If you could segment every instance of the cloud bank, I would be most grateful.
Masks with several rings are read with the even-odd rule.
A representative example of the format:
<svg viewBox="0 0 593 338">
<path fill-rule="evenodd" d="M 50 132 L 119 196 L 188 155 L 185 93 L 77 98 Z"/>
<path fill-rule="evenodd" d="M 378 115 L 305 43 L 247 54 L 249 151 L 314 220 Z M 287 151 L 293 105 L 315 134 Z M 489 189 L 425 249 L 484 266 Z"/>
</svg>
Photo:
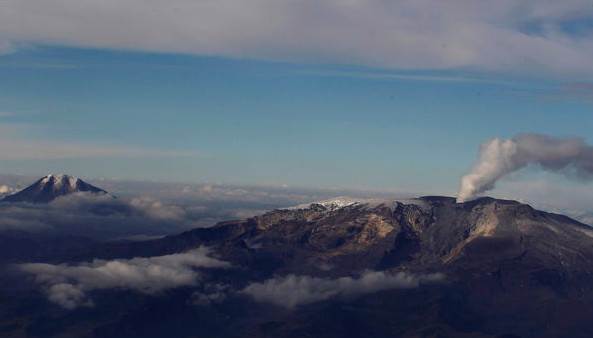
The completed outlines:
<svg viewBox="0 0 593 338">
<path fill-rule="evenodd" d="M 7 53 L 27 44 L 52 44 L 87 47 L 243 57 L 271 60 L 354 64 L 403 69 L 447 69 L 460 68 L 491 71 L 539 71 L 556 74 L 591 75 L 593 67 L 593 44 L 591 29 L 577 23 L 591 20 L 593 13 L 589 0 L 574 0 L 485 1 L 463 0 L 444 1 L 434 0 L 406 0 L 392 1 L 370 0 L 265 0 L 241 1 L 237 0 L 195 1 L 176 0 L 146 3 L 140 0 L 79 1 L 75 0 L 42 1 L 26 0 L 4 0 L 0 13 L 0 51 Z"/>
<path fill-rule="evenodd" d="M 270 303 L 290 309 L 300 305 L 308 304 L 340 296 L 352 296 L 392 289 L 403 289 L 416 288 L 425 283 L 437 282 L 444 279 L 444 275 L 440 274 L 415 275 L 403 272 L 392 273 L 367 271 L 358 278 L 346 277 L 335 279 L 328 279 L 306 276 L 289 275 L 284 277 L 270 279 L 260 283 L 252 283 L 240 292 L 250 296 L 257 301 Z"/>
<path fill-rule="evenodd" d="M 478 195 L 494 188 L 497 181 L 504 177 L 529 165 L 536 165 L 547 171 L 558 172 L 571 177 L 586 179 L 593 177 L 593 146 L 586 144 L 582 138 L 559 138 L 538 134 L 521 134 L 511 139 L 503 139 L 495 138 L 481 145 L 479 153 L 479 158 L 470 173 L 462 177 L 457 200 L 463 202 L 474 198 Z"/>
<path fill-rule="evenodd" d="M 195 228 L 212 226 L 218 222 L 233 219 L 240 219 L 262 214 L 269 210 L 322 200 L 341 195 L 348 195 L 392 198 L 394 193 L 383 193 L 343 190 L 303 189 L 278 186 L 247 186 L 211 184 L 166 183 L 96 179 L 92 183 L 116 195 L 117 199 L 106 196 L 87 194 L 75 194 L 59 198 L 48 204 L 0 203 L 0 235 L 7 230 L 16 230 L 49 234 L 63 234 L 90 237 L 97 239 L 132 239 L 137 240 L 175 233 Z M 38 178 L 12 175 L 0 175 L 0 183 L 12 187 L 18 186 L 22 187 L 27 186 Z"/>
<path fill-rule="evenodd" d="M 203 247 L 183 253 L 143 258 L 108 260 L 95 260 L 89 263 L 83 263 L 75 265 L 56 265 L 41 263 L 34 263 L 20 264 L 21 270 L 34 275 L 36 282 L 43 286 L 49 300 L 67 309 L 73 309 L 80 306 L 90 306 L 93 302 L 86 296 L 89 291 L 100 289 L 121 289 L 132 290 L 147 294 L 155 294 L 161 291 L 182 286 L 195 285 L 200 275 L 196 268 L 229 268 L 231 264 L 209 256 L 210 251 L 206 248 Z"/>
<path fill-rule="evenodd" d="M 194 214 L 192 210 L 178 206 L 165 204 L 152 198 L 142 197 L 128 199 L 124 198 L 116 199 L 108 195 L 100 195 L 85 193 L 78 193 L 58 198 L 50 203 L 46 204 L 12 203 L 0 203 L 0 231 L 9 230 L 15 230 L 33 232 L 47 231 L 57 233 L 95 237 L 105 239 L 137 234 L 154 235 L 179 231 L 198 226 L 201 214 Z"/>
</svg>

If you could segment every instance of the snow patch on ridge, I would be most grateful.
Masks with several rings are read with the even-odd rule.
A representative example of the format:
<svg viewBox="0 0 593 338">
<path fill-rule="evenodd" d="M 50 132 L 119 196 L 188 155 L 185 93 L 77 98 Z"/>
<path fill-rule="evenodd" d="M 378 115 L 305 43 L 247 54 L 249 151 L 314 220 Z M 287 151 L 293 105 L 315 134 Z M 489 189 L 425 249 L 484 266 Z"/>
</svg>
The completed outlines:
<svg viewBox="0 0 593 338">
<path fill-rule="evenodd" d="M 297 205 L 292 207 L 285 208 L 283 209 L 292 210 L 307 209 L 314 205 L 320 205 L 330 210 L 334 210 L 362 203 L 362 200 L 344 196 L 340 196 L 342 197 L 338 197 L 330 199 Z"/>
<path fill-rule="evenodd" d="M 54 190 L 58 190 L 62 188 L 65 184 L 71 190 L 75 190 L 79 184 L 81 180 L 79 178 L 63 174 L 50 174 L 42 178 L 41 182 L 43 185 L 52 184 Z"/>
<path fill-rule="evenodd" d="M 286 210 L 293 210 L 306 209 L 310 208 L 314 205 L 320 205 L 329 210 L 332 211 L 352 206 L 363 206 L 369 208 L 375 208 L 381 206 L 386 206 L 395 209 L 398 203 L 408 205 L 412 204 L 421 207 L 426 207 L 428 206 L 426 202 L 422 200 L 413 198 L 407 199 L 391 199 L 369 198 L 354 198 L 345 196 L 341 196 L 335 198 L 319 201 L 297 205 L 292 207 L 284 208 Z"/>
</svg>

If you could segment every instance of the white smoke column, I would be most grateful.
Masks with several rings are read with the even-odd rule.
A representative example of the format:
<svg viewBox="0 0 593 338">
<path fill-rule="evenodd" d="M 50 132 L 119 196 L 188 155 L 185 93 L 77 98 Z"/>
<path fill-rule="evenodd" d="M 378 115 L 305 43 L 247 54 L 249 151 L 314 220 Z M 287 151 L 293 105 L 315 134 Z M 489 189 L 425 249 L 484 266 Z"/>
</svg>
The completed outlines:
<svg viewBox="0 0 593 338">
<path fill-rule="evenodd" d="M 593 176 L 593 147 L 586 144 L 582 138 L 555 138 L 550 136 L 538 134 L 521 134 L 509 139 L 503 139 L 495 138 L 481 145 L 478 162 L 474 166 L 470 173 L 461 178 L 461 184 L 457 199 L 458 202 L 464 202 L 473 198 L 482 193 L 494 188 L 496 182 L 504 176 L 530 165 L 537 165 L 546 170 L 562 173 L 571 176 L 588 179 Z"/>
</svg>

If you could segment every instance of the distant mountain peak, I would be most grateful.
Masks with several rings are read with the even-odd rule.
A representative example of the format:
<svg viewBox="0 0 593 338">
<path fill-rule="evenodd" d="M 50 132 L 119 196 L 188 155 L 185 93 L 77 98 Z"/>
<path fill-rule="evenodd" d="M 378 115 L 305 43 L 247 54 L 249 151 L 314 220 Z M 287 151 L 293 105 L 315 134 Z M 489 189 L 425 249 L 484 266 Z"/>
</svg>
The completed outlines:
<svg viewBox="0 0 593 338">
<path fill-rule="evenodd" d="M 51 184 L 54 189 L 60 189 L 65 186 L 70 189 L 76 189 L 77 185 L 82 181 L 79 178 L 64 174 L 49 174 L 41 179 L 41 184 Z"/>
<path fill-rule="evenodd" d="M 7 196 L 1 201 L 12 202 L 48 203 L 59 197 L 79 192 L 85 192 L 99 194 L 104 194 L 108 193 L 104 190 L 85 182 L 79 178 L 64 174 L 50 174 L 41 178 L 30 186 L 12 195 Z"/>
</svg>

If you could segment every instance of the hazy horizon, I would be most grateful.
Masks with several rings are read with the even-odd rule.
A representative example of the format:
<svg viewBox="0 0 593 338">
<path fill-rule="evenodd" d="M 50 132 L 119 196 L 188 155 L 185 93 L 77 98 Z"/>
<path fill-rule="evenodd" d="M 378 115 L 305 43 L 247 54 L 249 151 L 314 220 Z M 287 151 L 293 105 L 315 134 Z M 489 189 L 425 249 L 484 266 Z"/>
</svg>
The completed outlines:
<svg viewBox="0 0 593 338">
<path fill-rule="evenodd" d="M 69 0 L 51 5 L 8 0 L 0 8 L 0 173 L 39 177 L 56 171 L 86 178 L 245 186 L 450 196 L 484 194 L 564 209 L 593 210 L 590 153 L 593 99 L 593 11 L 586 1 L 570 1 L 558 6 L 546 0 L 521 4 L 505 1 L 495 3 L 454 1 L 445 5 L 436 0 L 381 2 L 367 1 L 314 3 L 260 0 L 248 5 L 229 0 L 191 3 L 178 1 L 146 7 L 136 0 L 82 4 Z M 518 142 L 525 133 L 545 139 L 536 147 Z M 556 147 L 570 147 L 563 158 L 555 155 Z M 487 159 L 479 148 L 484 144 L 492 145 Z"/>
</svg>

